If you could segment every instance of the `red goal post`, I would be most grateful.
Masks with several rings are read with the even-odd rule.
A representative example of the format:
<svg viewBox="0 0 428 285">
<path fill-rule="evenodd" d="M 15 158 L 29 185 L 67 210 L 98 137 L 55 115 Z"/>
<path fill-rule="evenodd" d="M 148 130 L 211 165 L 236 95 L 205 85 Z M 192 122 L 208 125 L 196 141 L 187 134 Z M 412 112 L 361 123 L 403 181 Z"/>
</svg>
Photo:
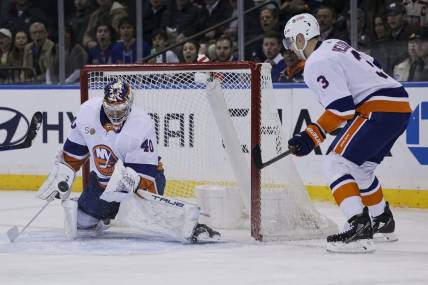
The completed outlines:
<svg viewBox="0 0 428 285">
<path fill-rule="evenodd" d="M 285 159 L 263 170 L 257 168 L 251 154 L 260 149 L 264 162 L 285 151 L 286 147 L 276 106 L 270 105 L 272 85 L 269 65 L 250 62 L 227 62 L 225 63 L 114 65 L 89 65 L 81 68 L 81 103 L 94 96 L 102 96 L 103 86 L 111 80 L 119 78 L 128 82 L 136 97 L 135 104 L 143 108 L 154 120 L 158 137 L 159 153 L 166 168 L 167 185 L 165 194 L 180 197 L 193 198 L 199 186 L 215 184 L 227 188 L 239 188 L 245 210 L 250 217 L 251 235 L 257 240 L 282 239 L 301 239 L 309 236 L 308 231 L 317 231 L 309 226 L 318 215 L 302 196 L 307 195 L 302 184 L 303 190 L 283 191 L 286 187 L 281 173 Z M 83 171 L 83 184 L 87 185 L 89 168 L 86 164 Z M 296 226 L 299 222 L 294 221 L 289 225 L 289 219 L 294 216 L 298 219 L 304 218 L 301 229 Z M 289 208 L 294 212 L 281 218 L 283 207 Z M 325 235 L 325 231 L 319 232 L 320 226 L 316 226 L 318 235 Z M 221 100 L 213 103 L 209 98 L 221 98 Z M 262 196 L 262 186 L 267 189 Z"/>
</svg>

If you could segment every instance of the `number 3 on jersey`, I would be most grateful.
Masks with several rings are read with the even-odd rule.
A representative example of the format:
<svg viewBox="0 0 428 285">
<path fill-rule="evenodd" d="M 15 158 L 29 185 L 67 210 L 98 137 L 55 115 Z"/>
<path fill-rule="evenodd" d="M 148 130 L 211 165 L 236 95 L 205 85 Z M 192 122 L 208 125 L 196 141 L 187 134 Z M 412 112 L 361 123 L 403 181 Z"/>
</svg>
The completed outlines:
<svg viewBox="0 0 428 285">
<path fill-rule="evenodd" d="M 145 152 L 153 152 L 154 150 L 153 144 L 151 140 L 146 139 L 142 144 L 141 147 L 144 151 Z"/>
<path fill-rule="evenodd" d="M 355 50 L 351 50 L 352 55 L 359 61 L 362 59 L 361 55 Z M 381 71 L 377 70 L 377 71 L 374 72 L 380 77 L 387 79 L 388 77 L 388 75 Z M 375 68 L 375 66 L 376 65 L 376 69 L 377 68 L 381 70 L 381 66 L 376 64 L 374 64 L 366 60 L 366 63 L 370 65 L 371 67 Z"/>
<path fill-rule="evenodd" d="M 325 77 L 325 76 L 322 75 L 317 77 L 317 82 L 320 82 L 323 89 L 327 88 L 329 86 L 329 82 L 328 81 Z"/>
</svg>

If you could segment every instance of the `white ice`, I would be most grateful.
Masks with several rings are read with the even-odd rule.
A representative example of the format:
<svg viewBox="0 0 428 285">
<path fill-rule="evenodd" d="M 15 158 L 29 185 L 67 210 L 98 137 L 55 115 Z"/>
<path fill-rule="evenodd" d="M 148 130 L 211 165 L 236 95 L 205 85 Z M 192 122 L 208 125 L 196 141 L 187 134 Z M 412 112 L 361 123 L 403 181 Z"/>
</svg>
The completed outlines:
<svg viewBox="0 0 428 285">
<path fill-rule="evenodd" d="M 0 285 L 19 284 L 76 284 L 107 285 L 144 284 L 149 285 L 160 284 L 173 285 L 180 284 L 193 285 L 247 284 L 264 285 L 289 284 L 350 284 L 354 285 L 393 284 L 428 284 L 428 210 L 414 209 L 394 208 L 399 242 L 376 244 L 377 251 L 372 254 L 334 254 L 326 252 L 324 241 L 284 242 L 261 243 L 252 240 L 247 233 L 240 231 L 223 231 L 223 242 L 216 244 L 194 245 L 184 245 L 174 242 L 160 241 L 128 229 L 112 228 L 98 238 L 83 238 L 73 241 L 66 240 L 62 232 L 62 209 L 58 201 L 53 202 L 27 230 L 24 234 L 13 243 L 9 242 L 5 234 L 10 227 L 16 225 L 20 228 L 25 225 L 44 203 L 35 198 L 35 192 L 27 191 L 0 191 Z M 338 208 L 332 204 L 316 203 L 318 210 L 341 225 L 344 220 Z"/>
</svg>

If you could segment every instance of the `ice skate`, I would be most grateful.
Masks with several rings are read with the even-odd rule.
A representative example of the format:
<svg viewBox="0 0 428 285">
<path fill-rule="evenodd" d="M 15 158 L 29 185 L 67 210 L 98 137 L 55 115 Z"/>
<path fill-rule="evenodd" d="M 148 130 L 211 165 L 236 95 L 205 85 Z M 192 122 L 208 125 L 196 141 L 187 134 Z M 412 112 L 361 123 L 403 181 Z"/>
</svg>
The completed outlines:
<svg viewBox="0 0 428 285">
<path fill-rule="evenodd" d="M 327 251 L 333 252 L 346 253 L 366 253 L 375 251 L 373 240 L 373 230 L 369 214 L 368 213 L 368 208 L 364 206 L 363 213 L 355 215 L 348 220 L 349 229 L 343 232 L 337 234 L 331 235 L 327 237 Z"/>
<path fill-rule="evenodd" d="M 398 239 L 394 232 L 395 230 L 395 222 L 391 211 L 389 207 L 389 203 L 387 201 L 386 203 L 384 211 L 381 215 L 372 218 L 372 224 L 374 235 L 374 241 L 379 242 L 390 242 L 397 241 Z"/>
<path fill-rule="evenodd" d="M 208 242 L 215 241 L 219 241 L 221 237 L 221 234 L 204 224 L 197 224 L 194 229 L 191 239 L 191 242 L 194 243 Z"/>
</svg>

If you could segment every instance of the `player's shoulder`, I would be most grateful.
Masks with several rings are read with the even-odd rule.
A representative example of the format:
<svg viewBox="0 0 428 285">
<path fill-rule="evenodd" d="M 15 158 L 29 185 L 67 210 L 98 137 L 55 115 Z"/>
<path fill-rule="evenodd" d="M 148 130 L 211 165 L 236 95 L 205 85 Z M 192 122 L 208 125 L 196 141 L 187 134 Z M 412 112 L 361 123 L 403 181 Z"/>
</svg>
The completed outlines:
<svg viewBox="0 0 428 285">
<path fill-rule="evenodd" d="M 88 121 L 92 121 L 92 120 L 94 116 L 99 116 L 99 114 L 101 107 L 103 98 L 101 97 L 95 97 L 88 100 L 81 104 L 78 115 L 77 117 L 79 122 Z"/>
<path fill-rule="evenodd" d="M 329 39 L 321 42 L 318 46 L 312 53 L 306 61 L 305 64 L 304 74 L 306 77 L 313 73 L 318 73 L 319 70 L 324 70 L 328 68 L 334 68 L 334 66 L 338 64 L 338 61 L 340 61 L 340 57 L 342 53 L 336 51 L 337 47 L 341 45 L 347 45 L 347 43 L 340 40 L 333 39 Z"/>
<path fill-rule="evenodd" d="M 84 102 L 80 107 L 80 111 L 87 111 L 91 110 L 100 109 L 100 107 L 102 104 L 103 98 L 101 97 L 93 97 Z"/>
<path fill-rule="evenodd" d="M 320 42 L 320 43 L 307 60 L 308 64 L 313 64 L 321 62 L 325 62 L 334 61 L 341 53 L 337 52 L 338 47 L 342 45 L 345 46 L 349 46 L 347 43 L 340 40 L 334 39 L 330 39 Z"/>
<path fill-rule="evenodd" d="M 152 118 L 142 109 L 134 106 L 131 111 L 126 123 L 127 127 L 127 129 L 133 130 L 134 133 L 144 133 L 149 129 L 150 129 L 154 128 L 154 124 Z"/>
</svg>

